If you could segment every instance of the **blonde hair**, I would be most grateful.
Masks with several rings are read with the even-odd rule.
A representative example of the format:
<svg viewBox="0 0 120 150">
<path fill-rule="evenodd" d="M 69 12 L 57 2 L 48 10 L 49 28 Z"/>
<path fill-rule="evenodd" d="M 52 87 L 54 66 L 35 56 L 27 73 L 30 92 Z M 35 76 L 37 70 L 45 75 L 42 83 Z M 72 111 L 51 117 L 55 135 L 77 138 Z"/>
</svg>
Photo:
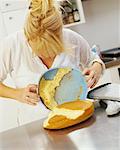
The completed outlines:
<svg viewBox="0 0 120 150">
<path fill-rule="evenodd" d="M 31 4 L 30 5 L 28 14 L 27 19 L 25 23 L 24 29 L 26 37 L 27 37 L 28 41 L 32 42 L 35 48 L 34 50 L 33 50 L 36 55 L 43 56 L 45 59 L 45 57 L 49 57 L 53 58 L 64 50 L 64 47 L 62 33 L 62 29 L 63 23 L 62 25 L 62 20 L 60 12 L 55 4 L 54 0 L 31 0 Z"/>
</svg>

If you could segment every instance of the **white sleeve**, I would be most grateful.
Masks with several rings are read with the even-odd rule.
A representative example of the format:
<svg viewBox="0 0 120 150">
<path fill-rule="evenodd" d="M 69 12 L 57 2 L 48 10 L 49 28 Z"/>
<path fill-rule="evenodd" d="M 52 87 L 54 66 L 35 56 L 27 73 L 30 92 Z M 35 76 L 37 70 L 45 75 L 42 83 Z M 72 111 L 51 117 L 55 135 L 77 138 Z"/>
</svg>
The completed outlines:
<svg viewBox="0 0 120 150">
<path fill-rule="evenodd" d="M 77 45 L 77 54 L 76 52 L 77 58 L 79 55 L 79 62 L 82 66 L 87 67 L 93 64 L 95 62 L 99 62 L 102 66 L 104 70 L 105 66 L 103 62 L 97 54 L 97 53 L 92 52 L 90 47 L 87 41 L 79 34 L 73 31 L 68 29 L 63 29 L 67 31 L 63 31 L 68 33 L 66 34 L 69 36 L 66 36 L 66 39 L 69 38 L 69 42 L 75 45 L 76 47 Z"/>
<path fill-rule="evenodd" d="M 5 79 L 6 79 L 8 72 L 9 74 L 12 70 L 12 63 L 11 48 L 11 42 L 10 44 L 11 39 L 7 38 L 4 39 L 4 40 L 0 42 L 0 82 L 1 82 Z"/>
<path fill-rule="evenodd" d="M 80 48 L 80 58 L 81 62 L 84 66 L 85 67 L 89 67 L 90 66 L 95 62 L 96 62 L 100 63 L 104 71 L 105 67 L 105 64 L 104 63 L 100 58 L 98 54 L 92 51 L 88 43 L 84 38 L 79 35 L 80 45 L 81 45 Z"/>
</svg>

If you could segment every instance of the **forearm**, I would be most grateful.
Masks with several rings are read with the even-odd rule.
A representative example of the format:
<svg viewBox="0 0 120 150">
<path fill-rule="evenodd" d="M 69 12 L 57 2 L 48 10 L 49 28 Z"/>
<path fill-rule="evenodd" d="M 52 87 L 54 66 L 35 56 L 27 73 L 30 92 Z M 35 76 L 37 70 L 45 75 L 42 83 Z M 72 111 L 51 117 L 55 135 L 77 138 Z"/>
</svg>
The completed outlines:
<svg viewBox="0 0 120 150">
<path fill-rule="evenodd" d="M 32 105 L 36 105 L 40 99 L 39 98 L 38 94 L 37 93 L 37 86 L 35 85 L 31 85 L 33 84 L 26 86 L 28 87 L 23 88 L 15 89 L 7 86 L 0 82 L 0 96 L 3 97 L 7 98 L 14 99 L 20 102 L 25 103 Z"/>
<path fill-rule="evenodd" d="M 0 82 L 0 96 L 3 97 L 7 98 L 16 99 L 17 100 L 19 96 L 19 89 L 15 89 L 7 86 Z"/>
</svg>

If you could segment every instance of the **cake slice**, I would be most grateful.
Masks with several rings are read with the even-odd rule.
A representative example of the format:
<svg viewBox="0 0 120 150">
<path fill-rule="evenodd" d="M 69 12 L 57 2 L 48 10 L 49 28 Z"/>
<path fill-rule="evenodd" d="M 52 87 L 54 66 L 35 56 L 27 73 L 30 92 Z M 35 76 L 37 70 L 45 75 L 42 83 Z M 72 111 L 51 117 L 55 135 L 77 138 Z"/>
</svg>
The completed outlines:
<svg viewBox="0 0 120 150">
<path fill-rule="evenodd" d="M 94 110 L 94 106 L 92 102 L 87 100 L 74 100 L 76 101 L 68 102 L 67 102 L 63 104 L 56 106 L 49 114 L 48 118 L 44 121 L 43 126 L 44 128 L 49 129 L 60 129 L 68 127 L 79 123 L 84 121 L 93 115 Z"/>
</svg>

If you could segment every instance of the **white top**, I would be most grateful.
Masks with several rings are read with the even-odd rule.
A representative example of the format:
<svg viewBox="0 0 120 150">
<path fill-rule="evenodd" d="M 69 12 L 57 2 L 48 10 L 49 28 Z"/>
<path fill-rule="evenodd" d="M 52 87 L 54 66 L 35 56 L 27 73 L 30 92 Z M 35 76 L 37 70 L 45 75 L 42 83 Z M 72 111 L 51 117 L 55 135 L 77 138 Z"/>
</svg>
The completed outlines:
<svg viewBox="0 0 120 150">
<path fill-rule="evenodd" d="M 23 31 L 19 31 L 21 32 L 17 32 L 14 34 L 9 36 L 3 40 L 4 41 L 0 43 L 0 81 L 4 81 L 4 79 L 6 79 L 8 72 L 12 78 L 14 82 L 16 87 L 24 87 L 28 85 L 29 84 L 38 84 L 40 77 L 44 72 L 48 70 L 46 67 L 39 58 L 39 57 L 33 55 L 32 50 L 29 45 L 27 41 Z M 96 54 L 91 51 L 89 45 L 85 39 L 83 37 L 76 33 L 68 29 L 64 29 L 63 31 L 64 39 L 65 43 L 69 43 L 73 45 L 75 45 L 74 46 L 73 50 L 68 53 L 62 53 L 56 57 L 53 63 L 51 68 L 56 67 L 63 67 L 67 66 L 70 67 L 81 68 L 81 66 L 87 66 L 91 63 L 95 61 L 98 61 L 102 63 L 102 62 Z M 21 109 L 25 107 L 24 111 L 26 110 L 26 112 L 28 108 L 31 113 L 31 115 L 29 116 L 29 112 L 26 116 L 27 119 L 33 115 L 34 121 L 36 115 L 36 119 L 40 118 L 38 114 L 40 105 L 35 107 L 25 104 L 21 104 Z M 31 112 L 35 109 L 34 113 Z M 27 114 L 27 111 L 26 113 L 24 112 L 22 113 Z M 37 112 L 37 107 L 38 107 L 38 111 Z M 46 112 L 46 108 L 44 111 Z M 37 115 L 34 114 L 38 113 L 37 114 Z"/>
<path fill-rule="evenodd" d="M 41 75 L 46 71 L 48 70 L 46 67 L 39 58 L 39 57 L 33 55 L 32 50 L 27 41 L 23 31 L 19 31 L 21 32 L 16 32 L 15 34 L 11 35 L 4 39 L 4 41 L 0 43 L 0 81 L 3 81 L 6 77 L 9 72 L 11 76 L 15 83 L 16 87 L 24 87 L 29 84 L 35 83 L 37 84 Z M 56 57 L 53 63 L 51 68 L 56 67 L 64 66 L 63 67 L 67 66 L 72 67 L 81 68 L 81 64 L 83 66 L 87 66 L 94 61 L 101 61 L 97 55 L 91 51 L 89 46 L 87 42 L 83 37 L 76 33 L 68 29 L 63 30 L 65 42 L 75 45 L 72 52 L 71 50 L 69 53 L 62 53 Z"/>
</svg>

